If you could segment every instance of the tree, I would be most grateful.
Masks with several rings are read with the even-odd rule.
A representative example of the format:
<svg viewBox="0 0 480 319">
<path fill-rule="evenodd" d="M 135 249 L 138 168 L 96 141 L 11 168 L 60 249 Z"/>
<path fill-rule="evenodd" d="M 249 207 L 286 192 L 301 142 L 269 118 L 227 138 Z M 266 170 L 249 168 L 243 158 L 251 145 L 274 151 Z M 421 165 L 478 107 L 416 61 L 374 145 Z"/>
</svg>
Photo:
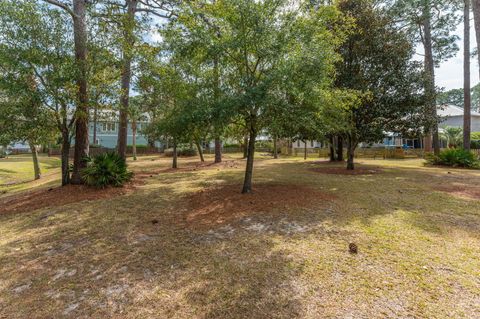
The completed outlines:
<svg viewBox="0 0 480 319">
<path fill-rule="evenodd" d="M 71 37 L 73 36 L 71 24 L 64 22 L 67 17 L 66 13 L 48 8 L 44 5 L 39 5 L 32 1 L 15 2 L 5 1 L 0 4 L 0 10 L 2 17 L 0 21 L 0 38 L 3 45 L 0 46 L 0 62 L 5 86 L 4 87 L 5 92 L 10 92 L 13 97 L 19 96 L 15 89 L 29 87 L 19 93 L 32 93 L 41 101 L 38 105 L 40 114 L 48 114 L 54 122 L 56 130 L 61 137 L 62 145 L 62 186 L 70 183 L 69 164 L 69 158 L 70 142 L 73 135 L 73 128 L 75 121 L 75 112 L 76 88 L 75 84 L 76 70 L 74 54 L 70 47 Z M 23 81 L 28 78 L 32 85 L 26 86 Z M 45 124 L 45 128 L 50 126 Z M 40 122 L 36 123 L 43 126 Z"/>
<path fill-rule="evenodd" d="M 41 106 L 41 100 L 37 93 L 33 76 L 23 74 L 14 78 L 10 72 L 9 76 L 0 78 L 0 91 L 6 93 L 0 97 L 0 144 L 4 145 L 15 141 L 20 142 L 28 143 L 32 155 L 34 171 L 34 180 L 40 179 L 41 173 L 37 152 L 37 146 L 43 143 L 51 142 L 54 138 L 54 124 L 49 116 Z M 1 68 L 3 72 L 6 69 Z"/>
<path fill-rule="evenodd" d="M 399 28 L 407 30 L 415 42 L 421 43 L 424 49 L 424 59 L 425 81 L 424 87 L 426 97 L 425 112 L 429 114 L 424 117 L 432 120 L 425 122 L 425 132 L 433 137 L 433 146 L 435 155 L 439 155 L 440 147 L 438 136 L 438 123 L 436 103 L 435 68 L 440 62 L 446 60 L 454 55 L 459 48 L 456 44 L 457 36 L 453 34 L 459 22 L 459 18 L 457 14 L 458 5 L 458 1 L 454 0 L 392 0 L 393 4 L 391 7 L 393 15 L 399 19 Z M 427 138 L 428 146 L 429 148 L 430 138 Z"/>
<path fill-rule="evenodd" d="M 437 95 L 437 104 L 442 105 L 446 105 L 444 104 L 458 106 L 463 108 L 464 106 L 464 90 L 462 89 L 452 89 L 445 92 L 442 92 Z"/>
<path fill-rule="evenodd" d="M 410 61 L 414 51 L 406 34 L 397 29 L 386 12 L 381 8 L 375 7 L 373 1 L 367 0 L 345 0 L 340 2 L 340 9 L 345 15 L 353 17 L 355 21 L 355 26 L 354 30 L 340 48 L 340 52 L 343 58 L 337 65 L 336 87 L 342 90 L 336 96 L 332 96 L 329 104 L 338 106 L 339 114 L 335 113 L 335 107 L 329 107 L 325 116 L 331 124 L 329 131 L 344 137 L 347 144 L 347 169 L 354 169 L 354 152 L 360 142 L 376 142 L 382 139 L 386 131 L 399 132 L 415 132 L 427 122 L 419 115 L 423 115 L 421 103 L 424 102 L 422 92 L 423 78 L 417 63 Z"/>
<path fill-rule="evenodd" d="M 470 0 L 464 0 L 464 114 L 463 119 L 464 123 L 463 132 L 463 146 L 465 150 L 470 150 L 471 119 L 471 95 L 470 72 Z"/>
<path fill-rule="evenodd" d="M 133 160 L 137 160 L 136 138 L 137 132 L 137 127 L 138 121 L 142 121 L 145 120 L 145 115 L 143 114 L 142 105 L 142 101 L 140 96 L 135 96 L 137 97 L 132 98 L 129 104 L 129 111 L 128 113 L 131 124 L 132 132 L 132 152 Z"/>
<path fill-rule="evenodd" d="M 158 18 L 169 19 L 172 15 L 173 7 L 177 1 L 172 0 L 168 1 L 154 0 L 113 0 L 106 3 L 100 16 L 105 19 L 107 23 L 111 24 L 116 28 L 120 29 L 120 34 L 117 39 L 120 48 L 121 58 L 121 81 L 119 117 L 119 124 L 117 146 L 117 152 L 124 160 L 126 157 L 128 124 L 129 101 L 132 77 L 132 65 L 134 58 L 138 55 L 137 44 L 141 38 L 140 31 L 147 27 L 142 23 L 142 19 L 146 19 L 149 15 Z"/>
<path fill-rule="evenodd" d="M 58 0 L 42 0 L 64 11 L 69 14 L 73 22 L 74 44 L 75 58 L 77 71 L 76 74 L 77 96 L 75 115 L 75 141 L 74 164 L 71 182 L 74 184 L 82 184 L 81 170 L 86 167 L 85 159 L 88 155 L 89 151 L 89 139 L 88 130 L 89 110 L 88 105 L 87 74 L 88 67 L 87 58 L 87 10 L 88 0 L 73 0 L 69 3 L 62 2 Z"/>
</svg>

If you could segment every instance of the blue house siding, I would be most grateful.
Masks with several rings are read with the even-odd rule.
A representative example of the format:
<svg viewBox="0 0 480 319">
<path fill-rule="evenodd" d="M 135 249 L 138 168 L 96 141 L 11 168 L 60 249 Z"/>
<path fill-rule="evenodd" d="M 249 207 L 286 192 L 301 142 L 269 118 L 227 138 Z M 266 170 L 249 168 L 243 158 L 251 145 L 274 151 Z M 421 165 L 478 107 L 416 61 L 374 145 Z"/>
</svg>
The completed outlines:
<svg viewBox="0 0 480 319">
<path fill-rule="evenodd" d="M 117 144 L 118 132 L 118 123 L 112 122 L 98 122 L 96 129 L 96 141 L 93 140 L 94 126 L 91 121 L 89 124 L 89 136 L 90 144 L 97 144 L 107 148 L 116 148 Z M 137 126 L 136 145 L 147 145 L 148 141 L 146 137 L 141 132 L 142 125 L 145 125 L 145 123 L 138 123 Z M 130 124 L 128 124 L 127 143 L 128 145 L 132 145 L 133 141 L 133 134 L 132 129 Z M 159 147 L 160 145 L 157 141 L 155 146 Z"/>
</svg>

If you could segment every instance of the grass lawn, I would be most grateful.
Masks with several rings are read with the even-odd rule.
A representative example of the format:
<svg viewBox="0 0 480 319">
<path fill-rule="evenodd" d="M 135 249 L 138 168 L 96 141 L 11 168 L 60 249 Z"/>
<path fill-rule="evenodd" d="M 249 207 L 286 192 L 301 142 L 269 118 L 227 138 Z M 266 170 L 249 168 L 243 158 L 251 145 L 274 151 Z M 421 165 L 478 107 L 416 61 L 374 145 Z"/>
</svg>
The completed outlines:
<svg viewBox="0 0 480 319">
<path fill-rule="evenodd" d="M 9 156 L 8 158 L 0 158 L 0 196 L 5 193 L 17 191 L 43 185 L 56 180 L 60 171 L 60 160 L 56 157 L 48 157 L 45 155 L 39 155 L 39 159 L 42 177 L 42 180 L 31 183 L 34 177 L 34 173 L 32 157 L 29 153 L 20 155 Z"/>
<path fill-rule="evenodd" d="M 337 164 L 291 158 L 275 160 L 260 157 L 255 163 L 254 194 L 239 195 L 245 162 L 231 157 L 220 165 L 196 166 L 193 159 L 180 159 L 180 170 L 169 170 L 170 159 L 158 157 L 142 157 L 130 166 L 136 173 L 135 181 L 123 190 L 94 191 L 95 196 L 82 188 L 67 188 L 51 196 L 47 190 L 22 192 L 0 198 L 0 318 L 357 318 L 480 318 L 480 171 L 423 167 L 421 160 L 360 160 L 361 175 L 344 175 Z M 352 242 L 358 245 L 358 254 L 349 254 L 348 247 Z M 67 195 L 83 201 L 71 202 L 63 200 Z M 16 170 L 16 165 L 8 169 L 0 159 L 0 169 Z"/>
</svg>

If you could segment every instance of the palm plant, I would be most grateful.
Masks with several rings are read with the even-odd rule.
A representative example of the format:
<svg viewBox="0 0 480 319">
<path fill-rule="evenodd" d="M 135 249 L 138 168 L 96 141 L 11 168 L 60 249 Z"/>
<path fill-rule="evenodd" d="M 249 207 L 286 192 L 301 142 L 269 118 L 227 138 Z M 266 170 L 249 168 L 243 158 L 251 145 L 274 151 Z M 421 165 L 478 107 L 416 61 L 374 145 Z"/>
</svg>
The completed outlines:
<svg viewBox="0 0 480 319">
<path fill-rule="evenodd" d="M 463 129 L 459 127 L 450 127 L 448 126 L 443 128 L 443 132 L 441 134 L 442 139 L 446 140 L 448 147 L 453 148 L 457 147 L 457 146 L 462 144 L 463 136 Z"/>
</svg>

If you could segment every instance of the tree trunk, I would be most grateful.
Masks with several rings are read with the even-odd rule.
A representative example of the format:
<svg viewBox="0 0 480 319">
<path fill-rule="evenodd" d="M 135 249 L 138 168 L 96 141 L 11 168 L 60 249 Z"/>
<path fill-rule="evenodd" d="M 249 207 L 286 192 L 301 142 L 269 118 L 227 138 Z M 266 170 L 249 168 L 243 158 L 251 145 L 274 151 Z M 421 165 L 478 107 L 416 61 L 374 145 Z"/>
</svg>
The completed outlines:
<svg viewBox="0 0 480 319">
<path fill-rule="evenodd" d="M 138 0 L 127 0 L 127 14 L 123 29 L 124 42 L 122 50 L 123 56 L 123 62 L 121 76 L 121 92 L 120 101 L 119 124 L 117 147 L 118 154 L 124 159 L 126 158 L 128 127 L 128 115 L 129 99 L 131 76 L 132 51 L 135 43 L 134 31 L 135 25 L 135 13 L 137 8 Z"/>
<path fill-rule="evenodd" d="M 355 150 L 357 145 L 355 141 L 354 141 L 352 137 L 348 137 L 347 140 L 347 170 L 354 170 L 354 158 Z"/>
<path fill-rule="evenodd" d="M 308 159 L 307 158 L 307 142 L 306 140 L 302 141 L 304 142 L 304 160 Z"/>
<path fill-rule="evenodd" d="M 97 127 L 98 111 L 98 107 L 96 103 L 94 107 L 93 124 L 93 144 L 97 144 Z"/>
<path fill-rule="evenodd" d="M 221 141 L 219 137 L 215 138 L 215 163 L 221 163 L 222 161 L 221 143 Z"/>
<path fill-rule="evenodd" d="M 195 140 L 195 144 L 197 148 L 201 162 L 202 162 L 206 161 L 204 159 L 203 151 L 199 141 L 197 140 Z"/>
<path fill-rule="evenodd" d="M 78 69 L 77 81 L 78 93 L 77 92 L 78 104 L 76 110 L 76 122 L 74 163 L 74 167 L 71 182 L 74 184 L 82 184 L 81 172 L 86 166 L 85 158 L 89 155 L 88 115 L 88 103 L 87 80 L 87 38 L 86 15 L 86 0 L 73 0 L 73 10 L 75 14 L 74 23 L 74 37 L 75 59 Z"/>
<path fill-rule="evenodd" d="M 474 23 L 476 38 L 477 46 L 480 42 L 480 0 L 472 0 L 472 4 L 474 19 Z M 477 50 L 479 61 L 480 59 L 480 50 Z M 480 72 L 480 63 L 479 65 L 479 74 Z"/>
<path fill-rule="evenodd" d="M 243 157 L 244 159 L 248 157 L 248 137 L 247 134 L 244 138 L 243 153 Z"/>
<path fill-rule="evenodd" d="M 34 179 L 36 180 L 40 179 L 41 175 L 40 165 L 39 165 L 37 149 L 36 145 L 32 142 L 28 142 L 29 144 L 32 155 L 34 170 Z"/>
<path fill-rule="evenodd" d="M 336 159 L 335 155 L 334 142 L 334 138 L 335 137 L 331 136 L 329 138 L 329 145 L 330 153 L 329 151 L 330 162 L 334 162 Z"/>
<path fill-rule="evenodd" d="M 430 6 L 427 1 L 425 5 L 424 10 L 423 26 L 424 34 L 425 66 L 426 76 L 425 90 L 427 97 L 427 112 L 430 112 L 430 116 L 432 117 L 429 131 L 432 135 L 432 140 L 434 152 L 435 155 L 439 155 L 440 149 L 438 130 L 437 111 L 436 107 L 435 76 L 431 29 L 431 19 Z"/>
<path fill-rule="evenodd" d="M 338 136 L 337 139 L 337 156 L 336 160 L 339 161 L 343 162 L 344 159 L 343 154 L 343 138 L 340 136 Z"/>
<path fill-rule="evenodd" d="M 274 159 L 278 159 L 278 154 L 277 143 L 277 139 L 275 135 L 273 138 L 273 157 Z"/>
<path fill-rule="evenodd" d="M 253 172 L 254 154 L 255 150 L 256 132 L 254 129 L 251 129 L 250 134 L 248 146 L 248 152 L 246 168 L 243 187 L 242 192 L 243 194 L 252 192 L 252 182 Z"/>
<path fill-rule="evenodd" d="M 173 160 L 172 167 L 173 169 L 177 169 L 178 168 L 177 159 L 177 144 L 175 139 L 174 138 L 173 145 Z"/>
<path fill-rule="evenodd" d="M 464 0 L 464 115 L 463 119 L 464 123 L 463 132 L 463 146 L 465 150 L 470 150 L 471 119 L 471 94 L 470 71 L 470 17 L 469 19 L 470 11 L 470 0 Z"/>
<path fill-rule="evenodd" d="M 69 134 L 68 129 L 64 128 L 62 131 L 62 139 L 61 160 L 62 182 L 62 186 L 64 186 L 70 183 L 69 159 L 70 147 L 70 138 Z"/>
<path fill-rule="evenodd" d="M 133 119 L 132 122 L 132 150 L 133 160 L 137 160 L 137 155 L 136 142 L 137 124 L 136 119 Z"/>
</svg>

